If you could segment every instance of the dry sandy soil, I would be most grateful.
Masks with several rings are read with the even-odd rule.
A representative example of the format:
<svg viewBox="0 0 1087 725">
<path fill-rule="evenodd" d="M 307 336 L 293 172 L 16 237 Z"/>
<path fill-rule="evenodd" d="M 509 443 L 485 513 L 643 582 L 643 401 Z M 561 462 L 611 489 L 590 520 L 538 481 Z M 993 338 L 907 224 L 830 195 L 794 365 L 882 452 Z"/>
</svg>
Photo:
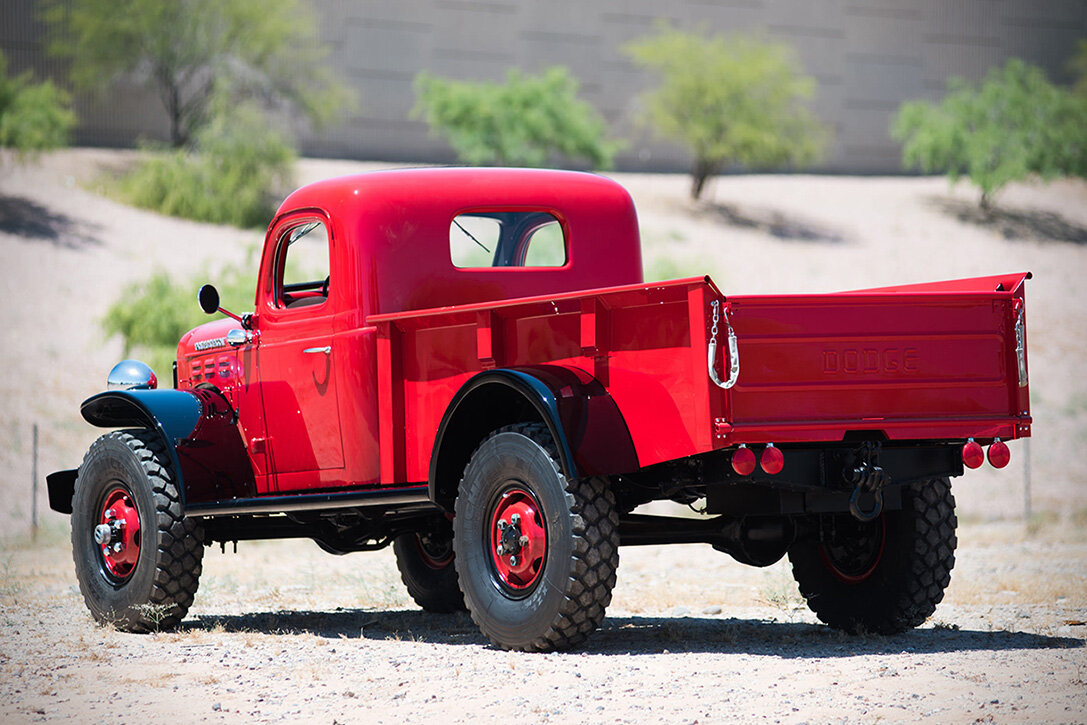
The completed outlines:
<svg viewBox="0 0 1087 725">
<path fill-rule="evenodd" d="M 827 291 L 1032 269 L 1027 296 L 1034 433 L 1031 475 L 1034 521 L 1023 523 L 1025 443 L 1012 444 L 1013 464 L 1002 472 L 984 468 L 955 483 L 961 521 L 958 562 L 946 600 L 923 628 L 897 637 L 847 638 L 818 625 L 802 605 L 785 564 L 750 570 L 702 546 L 624 548 L 619 584 L 605 624 L 579 652 L 544 655 L 508 654 L 489 647 L 466 616 L 426 615 L 414 607 L 398 582 L 390 551 L 333 558 L 307 542 L 242 544 L 237 555 L 209 549 L 196 604 L 180 631 L 138 636 L 92 625 L 75 586 L 64 518 L 49 512 L 39 491 L 42 528 L 37 544 L 29 541 L 32 423 L 40 426 L 40 473 L 74 466 L 97 433 L 78 418 L 78 401 L 102 388 L 106 372 L 122 355 L 120 340 L 103 340 L 98 321 L 126 284 L 158 267 L 211 279 L 222 262 L 242 260 L 261 234 L 168 219 L 107 200 L 94 190 L 95 176 L 132 158 L 120 152 L 74 150 L 50 155 L 31 167 L 4 166 L 0 184 L 0 293 L 3 299 L 0 394 L 6 413 L 0 459 L 0 493 L 8 504 L 0 520 L 0 721 L 175 721 L 466 722 L 480 718 L 562 722 L 873 721 L 1085 721 L 1087 710 L 1087 472 L 1076 462 L 1087 444 L 1087 291 L 1087 184 L 1016 185 L 999 196 L 1000 213 L 978 216 L 971 190 L 928 178 L 734 177 L 715 181 L 704 204 L 690 205 L 683 176 L 615 175 L 634 195 L 641 217 L 647 276 L 658 278 L 709 273 L 726 293 Z M 299 168 L 301 183 L 374 165 L 305 160 Z"/>
</svg>

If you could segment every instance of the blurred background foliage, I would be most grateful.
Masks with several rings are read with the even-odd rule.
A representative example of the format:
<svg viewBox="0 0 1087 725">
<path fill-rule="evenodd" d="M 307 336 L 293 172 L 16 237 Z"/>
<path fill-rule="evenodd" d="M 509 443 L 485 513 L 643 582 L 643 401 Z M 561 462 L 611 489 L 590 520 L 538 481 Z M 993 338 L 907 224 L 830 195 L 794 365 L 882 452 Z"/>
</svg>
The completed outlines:
<svg viewBox="0 0 1087 725">
<path fill-rule="evenodd" d="M 155 0 L 45 0 L 43 18 L 54 30 L 48 52 L 70 62 L 70 78 L 77 89 L 101 92 L 123 76 L 156 90 L 170 121 L 172 145 L 184 146 L 207 121 L 217 95 L 228 92 L 236 99 L 254 99 L 269 108 L 284 108 L 317 124 L 333 121 L 353 104 L 352 93 L 324 64 L 328 50 L 318 41 L 316 20 L 308 4 L 295 0 L 187 0 L 178 3 Z"/>
<path fill-rule="evenodd" d="M 903 143 L 903 165 L 918 168 L 925 173 L 946 173 L 952 183 L 964 176 L 980 189 L 980 206 L 988 210 L 994 196 L 1005 184 L 1034 176 L 1047 181 L 1062 176 L 1087 176 L 1087 94 L 1081 92 L 1087 84 L 1082 74 L 1078 82 L 1079 93 L 1052 84 L 1041 69 L 1012 58 L 1002 67 L 991 69 L 980 84 L 972 84 L 960 78 L 949 79 L 946 96 L 939 102 L 913 101 L 902 104 L 892 126 L 892 136 Z M 1081 74 L 1087 70 L 1087 44 L 1082 42 L 1072 64 Z"/>
<path fill-rule="evenodd" d="M 76 117 L 70 108 L 70 99 L 67 93 L 48 80 L 34 84 L 32 72 L 27 71 L 13 78 L 8 75 L 6 57 L 0 52 L 0 147 L 13 150 L 19 159 L 29 158 L 40 152 L 66 145 L 69 133 L 76 122 Z"/>
<path fill-rule="evenodd" d="M 132 203 L 171 215 L 203 221 L 249 227 L 266 225 L 281 198 L 292 187 L 291 169 L 296 153 L 290 127 L 299 123 L 327 124 L 355 106 L 354 94 L 323 64 L 328 51 L 317 40 L 316 21 L 308 5 L 298 0 L 193 0 L 165 3 L 158 0 L 48 0 L 42 16 L 55 31 L 49 50 L 53 55 L 71 61 L 70 77 L 76 88 L 101 92 L 124 76 L 156 90 L 169 119 L 173 151 L 145 145 L 149 157 L 118 183 L 118 195 Z"/>
<path fill-rule="evenodd" d="M 607 140 L 607 127 L 602 117 L 590 104 L 577 98 L 579 84 L 566 68 L 555 66 L 538 75 L 524 74 L 516 69 L 509 70 L 504 83 L 459 81 L 437 77 L 425 72 L 419 74 L 414 82 L 418 101 L 411 116 L 425 119 L 433 134 L 446 138 L 462 162 L 473 165 L 518 166 L 536 167 L 566 163 L 587 163 L 594 169 L 608 169 L 620 144 Z"/>
<path fill-rule="evenodd" d="M 217 274 L 178 281 L 165 270 L 158 270 L 145 280 L 127 286 L 103 318 L 103 329 L 108 336 L 120 335 L 124 342 L 124 356 L 136 355 L 152 366 L 163 388 L 169 381 L 179 339 L 190 329 L 214 319 L 202 312 L 197 301 L 197 293 L 201 285 L 213 281 L 219 292 L 222 306 L 239 314 L 253 310 L 254 303 L 257 255 L 255 247 L 244 264 L 223 266 Z"/>
<path fill-rule="evenodd" d="M 654 35 L 638 39 L 624 48 L 634 62 L 659 76 L 659 86 L 643 94 L 644 120 L 661 136 L 687 146 L 693 159 L 691 197 L 699 200 L 707 181 L 727 168 L 766 169 L 806 165 L 819 159 L 831 133 L 804 104 L 815 93 L 815 80 L 803 73 L 794 51 L 787 45 L 769 42 L 757 36 L 692 34 L 662 24 Z"/>
<path fill-rule="evenodd" d="M 151 157 L 119 180 L 119 196 L 132 204 L 166 214 L 200 221 L 246 227 L 265 227 L 282 199 L 292 188 L 292 167 L 296 152 L 287 136 L 266 123 L 261 107 L 248 101 L 233 105 L 225 97 L 214 106 L 205 123 L 197 128 L 188 147 L 172 150 L 145 146 Z"/>
</svg>

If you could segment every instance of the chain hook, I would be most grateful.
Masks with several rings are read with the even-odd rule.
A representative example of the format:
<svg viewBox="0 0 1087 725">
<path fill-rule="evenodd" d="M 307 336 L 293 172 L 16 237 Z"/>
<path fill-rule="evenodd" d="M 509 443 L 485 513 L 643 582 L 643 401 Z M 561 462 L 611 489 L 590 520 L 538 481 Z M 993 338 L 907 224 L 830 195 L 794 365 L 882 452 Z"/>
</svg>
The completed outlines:
<svg viewBox="0 0 1087 725">
<path fill-rule="evenodd" d="M 727 381 L 722 381 L 716 372 L 716 368 L 718 324 L 720 320 L 721 306 L 720 300 L 715 299 L 711 301 L 712 320 L 711 335 L 709 342 L 707 359 L 709 377 L 721 389 L 730 389 L 736 384 L 739 374 L 739 364 L 738 341 L 730 322 L 727 305 L 723 311 L 726 330 L 730 364 L 729 377 Z"/>
</svg>

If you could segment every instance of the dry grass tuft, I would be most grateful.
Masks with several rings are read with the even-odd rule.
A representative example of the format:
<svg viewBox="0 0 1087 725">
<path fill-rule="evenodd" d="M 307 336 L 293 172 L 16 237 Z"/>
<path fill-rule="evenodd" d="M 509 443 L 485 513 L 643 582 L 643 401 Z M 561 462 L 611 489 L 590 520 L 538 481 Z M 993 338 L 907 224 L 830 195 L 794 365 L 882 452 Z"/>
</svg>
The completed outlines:
<svg viewBox="0 0 1087 725">
<path fill-rule="evenodd" d="M 775 608 L 790 612 L 806 607 L 805 601 L 799 590 L 798 585 L 787 567 L 778 567 L 766 573 L 760 593 L 762 603 Z"/>
</svg>

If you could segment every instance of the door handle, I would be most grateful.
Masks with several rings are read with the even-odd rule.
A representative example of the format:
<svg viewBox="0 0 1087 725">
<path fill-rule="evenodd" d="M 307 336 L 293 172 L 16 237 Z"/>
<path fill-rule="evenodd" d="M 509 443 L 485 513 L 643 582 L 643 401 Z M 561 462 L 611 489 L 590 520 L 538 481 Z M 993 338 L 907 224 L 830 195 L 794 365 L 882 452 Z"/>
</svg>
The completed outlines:
<svg viewBox="0 0 1087 725">
<path fill-rule="evenodd" d="M 325 346 L 323 347 L 315 347 L 309 348 L 302 350 L 303 354 L 322 354 L 329 355 L 331 352 L 331 346 Z"/>
</svg>

